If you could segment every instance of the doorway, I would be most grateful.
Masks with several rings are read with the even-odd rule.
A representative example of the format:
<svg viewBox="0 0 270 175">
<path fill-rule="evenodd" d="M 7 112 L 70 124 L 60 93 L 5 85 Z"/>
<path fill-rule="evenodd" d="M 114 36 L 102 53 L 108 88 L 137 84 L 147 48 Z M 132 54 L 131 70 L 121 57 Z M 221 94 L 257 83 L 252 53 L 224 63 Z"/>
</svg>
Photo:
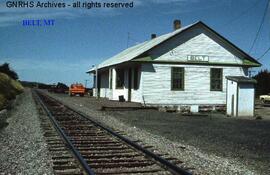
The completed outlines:
<svg viewBox="0 0 270 175">
<path fill-rule="evenodd" d="M 232 95 L 231 101 L 232 99 L 231 104 L 231 116 L 234 116 L 235 114 L 234 108 L 234 104 L 235 100 L 234 99 L 234 95 Z"/>
<path fill-rule="evenodd" d="M 128 100 L 130 103 L 131 99 L 131 95 L 132 81 L 132 70 L 133 69 L 129 68 L 128 73 Z"/>
<path fill-rule="evenodd" d="M 102 75 L 98 75 L 97 84 L 97 90 L 98 88 L 97 92 L 97 96 L 99 99 L 100 95 L 101 81 L 101 77 L 98 77 Z"/>
</svg>

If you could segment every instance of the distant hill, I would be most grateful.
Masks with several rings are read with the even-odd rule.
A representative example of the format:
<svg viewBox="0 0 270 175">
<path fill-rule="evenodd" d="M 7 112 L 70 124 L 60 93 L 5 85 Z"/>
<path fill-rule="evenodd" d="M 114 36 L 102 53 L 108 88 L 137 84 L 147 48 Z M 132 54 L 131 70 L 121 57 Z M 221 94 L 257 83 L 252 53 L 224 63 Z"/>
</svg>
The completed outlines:
<svg viewBox="0 0 270 175">
<path fill-rule="evenodd" d="M 20 81 L 20 84 L 21 82 L 22 86 L 32 88 L 36 88 L 34 87 L 41 89 L 48 89 L 52 87 L 52 85 L 48 84 L 41 83 L 37 82 L 24 81 Z"/>
</svg>

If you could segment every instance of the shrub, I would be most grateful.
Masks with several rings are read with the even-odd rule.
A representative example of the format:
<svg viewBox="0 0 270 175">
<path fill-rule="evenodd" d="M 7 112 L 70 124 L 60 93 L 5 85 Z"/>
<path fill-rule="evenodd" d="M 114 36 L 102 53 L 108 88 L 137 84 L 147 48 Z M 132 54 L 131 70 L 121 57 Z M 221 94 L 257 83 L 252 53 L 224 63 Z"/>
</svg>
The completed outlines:
<svg viewBox="0 0 270 175">
<path fill-rule="evenodd" d="M 9 100 L 11 100 L 15 98 L 16 96 L 17 95 L 23 92 L 23 88 L 21 84 L 18 81 L 11 78 L 7 75 L 3 73 L 0 73 L 0 105 L 0 109 L 2 109 L 5 105 L 5 103 Z"/>
<path fill-rule="evenodd" d="M 2 110 L 6 103 L 7 102 L 6 99 L 3 94 L 0 94 L 0 110 Z"/>
<path fill-rule="evenodd" d="M 9 64 L 7 63 L 3 63 L 5 64 L 0 65 L 0 71 L 1 73 L 5 73 L 7 75 L 11 78 L 15 80 L 19 79 L 18 78 L 18 76 L 16 72 L 10 69 Z"/>
</svg>

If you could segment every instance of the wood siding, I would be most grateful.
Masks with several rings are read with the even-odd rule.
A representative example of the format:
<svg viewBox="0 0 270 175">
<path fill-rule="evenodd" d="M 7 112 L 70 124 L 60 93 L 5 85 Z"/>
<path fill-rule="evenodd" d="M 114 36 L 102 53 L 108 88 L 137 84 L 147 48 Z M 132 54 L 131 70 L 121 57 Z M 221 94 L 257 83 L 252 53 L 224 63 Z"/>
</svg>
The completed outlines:
<svg viewBox="0 0 270 175">
<path fill-rule="evenodd" d="M 238 116 L 254 116 L 255 99 L 254 94 L 255 94 L 254 85 L 252 84 L 239 84 L 239 91 L 238 112 Z"/>
<path fill-rule="evenodd" d="M 226 97 L 227 98 L 226 103 L 227 101 L 226 105 L 227 115 L 236 115 L 237 103 L 237 83 L 230 80 L 227 80 L 227 87 L 228 89 Z"/>
<path fill-rule="evenodd" d="M 142 86 L 143 91 L 142 96 L 143 94 L 146 104 L 174 105 L 185 105 L 198 104 L 202 105 L 213 104 L 226 104 L 226 76 L 234 75 L 235 76 L 243 76 L 245 71 L 240 67 L 231 67 L 209 66 L 187 65 L 175 65 L 153 64 L 143 64 L 142 66 L 143 88 Z M 171 67 L 177 67 L 184 67 L 185 71 L 185 87 L 184 91 L 171 91 Z M 223 87 L 222 91 L 210 91 L 210 68 L 223 68 Z"/>
<path fill-rule="evenodd" d="M 193 64 L 175 64 L 165 63 L 161 64 L 141 63 L 140 73 L 138 77 L 139 83 L 138 89 L 134 91 L 133 86 L 134 70 L 132 70 L 132 88 L 131 101 L 155 105 L 220 105 L 226 104 L 226 95 L 227 85 L 226 76 L 247 76 L 248 69 L 246 68 L 234 66 L 217 66 Z M 145 56 L 149 56 L 158 61 L 173 61 L 174 63 L 187 61 L 187 57 L 190 55 L 203 55 L 210 59 L 207 61 L 211 63 L 242 64 L 244 59 L 238 51 L 229 46 L 224 43 L 205 28 L 196 27 L 193 29 L 182 33 L 155 47 L 143 55 Z M 107 97 L 112 100 L 118 100 L 119 95 L 123 95 L 126 100 L 128 99 L 128 67 L 121 66 L 125 71 L 125 84 L 123 89 L 115 89 L 115 67 L 113 67 L 112 90 L 109 89 L 109 74 L 101 76 L 102 80 L 101 95 L 101 97 Z M 171 67 L 184 67 L 184 91 L 171 91 Z M 223 73 L 222 74 L 222 91 L 210 91 L 210 68 L 222 68 Z"/>
<path fill-rule="evenodd" d="M 209 56 L 209 62 L 214 63 L 237 63 L 239 64 L 243 62 L 240 55 L 219 40 L 214 37 L 211 33 L 206 30 L 202 28 L 196 28 L 185 34 L 181 34 L 173 38 L 168 42 L 162 44 L 149 52 L 148 54 L 156 58 L 156 60 L 163 61 L 187 61 L 187 55 L 204 55 Z"/>
</svg>

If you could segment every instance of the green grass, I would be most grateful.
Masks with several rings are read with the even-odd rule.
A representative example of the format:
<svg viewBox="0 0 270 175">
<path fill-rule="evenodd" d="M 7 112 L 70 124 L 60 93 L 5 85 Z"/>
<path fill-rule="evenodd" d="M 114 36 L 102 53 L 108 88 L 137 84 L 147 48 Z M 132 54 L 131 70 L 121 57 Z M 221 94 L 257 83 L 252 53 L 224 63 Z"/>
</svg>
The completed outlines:
<svg viewBox="0 0 270 175">
<path fill-rule="evenodd" d="M 3 73 L 0 73 L 0 110 L 4 108 L 8 100 L 11 100 L 17 97 L 15 96 L 23 92 L 23 88 L 21 84 L 17 81 L 12 79 L 7 75 Z"/>
</svg>

